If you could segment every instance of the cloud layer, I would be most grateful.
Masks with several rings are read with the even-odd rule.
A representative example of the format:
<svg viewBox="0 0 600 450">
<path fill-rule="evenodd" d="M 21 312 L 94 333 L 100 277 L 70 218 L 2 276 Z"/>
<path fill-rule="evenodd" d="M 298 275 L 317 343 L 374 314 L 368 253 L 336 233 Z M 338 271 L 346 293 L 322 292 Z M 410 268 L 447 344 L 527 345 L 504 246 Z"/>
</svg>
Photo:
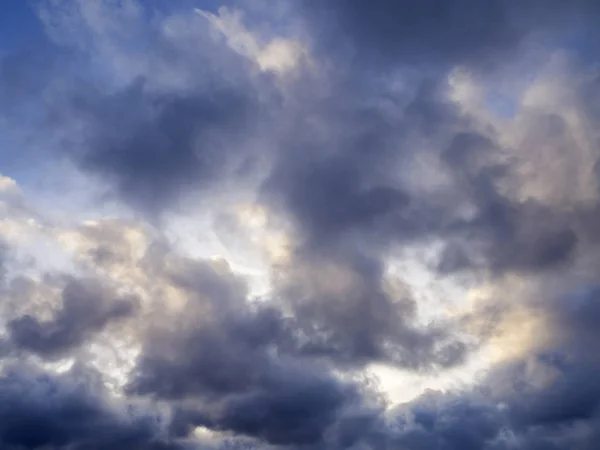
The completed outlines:
<svg viewBox="0 0 600 450">
<path fill-rule="evenodd" d="M 598 141 L 597 4 L 592 1 L 312 1 L 139 2 L 135 0 L 43 1 L 30 5 L 44 36 L 30 46 L 2 49 L 0 64 L 0 163 L 6 170 L 0 180 L 0 449 L 190 449 L 591 450 L 600 446 L 600 391 L 595 380 L 600 364 L 593 351 L 600 322 Z"/>
</svg>

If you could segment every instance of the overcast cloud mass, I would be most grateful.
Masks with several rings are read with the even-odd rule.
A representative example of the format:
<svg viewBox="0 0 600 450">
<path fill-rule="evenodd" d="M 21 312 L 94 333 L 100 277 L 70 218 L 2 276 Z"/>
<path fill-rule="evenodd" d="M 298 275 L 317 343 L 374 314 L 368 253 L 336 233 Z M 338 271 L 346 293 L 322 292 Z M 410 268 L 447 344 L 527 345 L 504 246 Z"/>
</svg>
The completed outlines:
<svg viewBox="0 0 600 450">
<path fill-rule="evenodd" d="M 595 450 L 600 448 L 600 355 L 600 230 L 600 1 L 586 0 L 6 0 L 0 3 L 0 450 Z"/>
</svg>

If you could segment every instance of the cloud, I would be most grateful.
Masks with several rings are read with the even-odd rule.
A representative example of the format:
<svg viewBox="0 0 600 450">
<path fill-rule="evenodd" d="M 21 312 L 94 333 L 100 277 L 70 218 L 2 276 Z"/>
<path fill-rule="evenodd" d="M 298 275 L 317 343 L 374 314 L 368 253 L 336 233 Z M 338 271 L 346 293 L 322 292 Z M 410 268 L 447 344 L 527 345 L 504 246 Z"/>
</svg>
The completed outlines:
<svg viewBox="0 0 600 450">
<path fill-rule="evenodd" d="M 221 432 L 225 431 L 248 436 L 274 444 L 315 444 L 323 440 L 326 430 L 336 422 L 337 415 L 354 402 L 362 402 L 357 387 L 339 380 L 323 365 L 315 365 L 308 361 L 299 361 L 290 353 L 295 337 L 292 326 L 276 305 L 247 303 L 246 291 L 227 269 L 218 270 L 205 263 L 175 258 L 169 271 L 156 273 L 166 275 L 187 292 L 190 299 L 185 309 L 167 323 L 160 323 L 148 330 L 141 353 L 126 390 L 130 393 L 171 401 L 178 406 L 173 427 L 175 434 L 185 436 L 198 426 Z"/>
<path fill-rule="evenodd" d="M 419 449 L 442 448 L 504 449 L 515 448 L 592 448 L 597 439 L 596 433 L 598 397 L 590 377 L 595 369 L 581 365 L 562 364 L 551 357 L 540 355 L 518 363 L 509 365 L 491 374 L 476 390 L 453 394 L 429 393 L 411 403 L 396 410 L 388 436 L 393 443 Z"/>
<path fill-rule="evenodd" d="M 0 441 L 5 449 L 34 449 L 50 447 L 59 448 L 113 448 L 117 449 L 134 448 L 152 449 L 167 448 L 179 448 L 170 445 L 163 439 L 162 432 L 161 416 L 150 413 L 142 413 L 137 405 L 120 405 L 111 403 L 97 384 L 92 374 L 74 371 L 58 376 L 38 371 L 29 367 L 18 366 L 4 368 L 3 373 L 0 377 L 0 392 L 4 400 L 0 412 L 3 421 L 0 427 Z"/>
<path fill-rule="evenodd" d="M 484 3 L 466 0 L 451 5 L 437 0 L 422 2 L 408 0 L 399 2 L 384 0 L 368 4 L 356 4 L 343 1 L 336 1 L 325 4 L 311 0 L 301 3 L 303 9 L 321 38 L 316 45 L 322 45 L 329 56 L 353 56 L 362 64 L 408 65 L 413 64 L 425 66 L 446 68 L 453 65 L 466 65 L 485 69 L 496 66 L 499 61 L 504 61 L 532 37 L 550 39 L 571 33 L 578 27 L 589 29 L 598 13 L 595 3 L 584 0 L 566 3 L 555 1 L 543 3 L 535 0 L 520 2 L 491 1 Z"/>
<path fill-rule="evenodd" d="M 465 389 L 444 393 L 432 391 L 386 415 L 384 428 L 388 441 L 418 449 L 441 448 L 508 449 L 513 448 L 593 448 L 598 438 L 596 431 L 600 398 L 594 382 L 594 374 L 597 370 L 598 359 L 584 350 L 595 334 L 580 322 L 584 316 L 593 318 L 596 299 L 596 289 L 592 287 L 581 291 L 553 295 L 547 292 L 547 297 L 528 299 L 539 309 L 531 310 L 529 314 L 542 314 L 553 323 L 540 328 L 548 337 L 515 358 L 506 360 L 491 370 L 474 385 Z M 366 433 L 366 440 L 376 439 Z"/>
<path fill-rule="evenodd" d="M 80 117 L 85 117 L 89 130 L 81 147 L 81 153 L 73 155 L 83 169 L 99 175 L 115 185 L 118 197 L 140 209 L 154 215 L 171 206 L 195 188 L 213 184 L 219 176 L 228 174 L 230 163 L 244 164 L 244 160 L 233 154 L 234 162 L 228 155 L 231 151 L 234 135 L 244 133 L 256 104 L 254 99 L 239 89 L 225 86 L 221 92 L 216 90 L 192 97 L 188 95 L 165 96 L 149 94 L 143 84 L 135 85 L 121 93 L 107 98 L 82 97 L 78 99 L 73 112 Z"/>
<path fill-rule="evenodd" d="M 252 135 L 258 133 L 274 110 L 263 109 L 263 105 L 278 106 L 270 100 L 278 92 L 268 81 L 268 76 L 251 72 L 251 62 L 210 33 L 210 19 L 205 15 L 177 13 L 159 16 L 153 26 L 145 22 L 143 8 L 135 2 L 121 4 L 106 2 L 91 6 L 84 3 L 40 2 L 39 14 L 54 44 L 48 51 L 50 56 L 40 61 L 26 54 L 2 62 L 8 77 L 2 85 L 18 104 L 35 103 L 30 94 L 33 88 L 17 90 L 9 86 L 13 78 L 24 84 L 33 64 L 44 80 L 36 84 L 37 98 L 44 98 L 47 107 L 24 113 L 18 126 L 27 123 L 31 129 L 30 141 L 38 141 L 104 187 L 109 196 L 155 218 L 167 209 L 175 209 L 197 190 L 209 190 L 223 177 L 242 176 L 257 156 L 252 153 Z M 270 67 L 288 63 L 275 61 L 285 44 L 273 42 L 259 59 Z M 18 129 L 7 115 L 8 128 Z M 246 155 L 236 150 L 242 147 L 248 148 Z M 37 152 L 35 157 L 42 160 L 45 154 Z"/>
<path fill-rule="evenodd" d="M 592 1 L 434 1 L 314 2 L 227 2 L 198 11 L 180 4 L 160 10 L 137 1 L 78 2 L 44 1 L 37 10 L 49 39 L 49 59 L 24 54 L 3 61 L 0 88 L 2 126 L 24 150 L 10 155 L 28 169 L 0 178 L 0 227 L 2 272 L 0 388 L 0 448 L 167 448 L 472 449 L 596 449 L 600 393 L 594 384 L 600 361 L 590 350 L 598 338 L 598 132 L 597 74 L 587 56 L 597 43 L 594 25 L 600 11 Z M 80 193 L 62 191 L 56 204 L 37 180 L 42 165 L 57 158 L 68 169 L 47 170 L 67 180 L 74 174 L 105 193 L 89 200 L 89 210 L 61 210 Z M 368 377 L 382 367 L 421 386 L 440 386 L 399 405 L 391 405 L 385 383 Z M 497 105 L 497 95 L 510 99 L 509 114 Z M 107 199 L 119 205 L 106 213 Z"/>
<path fill-rule="evenodd" d="M 132 316 L 136 308 L 136 299 L 119 298 L 106 287 L 93 280 L 82 280 L 72 279 L 65 282 L 62 291 L 62 305 L 51 320 L 43 321 L 29 315 L 22 316 L 11 319 L 8 323 L 9 337 L 14 346 L 20 350 L 30 351 L 46 357 L 54 357 L 61 356 L 82 345 L 91 333 L 100 331 L 111 322 Z"/>
<path fill-rule="evenodd" d="M 330 360 L 337 364 L 353 366 L 362 366 L 374 362 L 387 363 L 410 368 L 445 367 L 460 364 L 467 350 L 466 345 L 450 331 L 450 325 L 445 323 L 417 326 L 417 304 L 409 288 L 399 280 L 389 281 L 385 276 L 380 262 L 361 255 L 341 252 L 335 259 L 330 251 L 325 257 L 318 255 L 300 256 L 290 262 L 287 269 L 281 269 L 276 294 L 293 313 L 292 322 L 297 329 L 296 352 L 300 355 Z"/>
</svg>

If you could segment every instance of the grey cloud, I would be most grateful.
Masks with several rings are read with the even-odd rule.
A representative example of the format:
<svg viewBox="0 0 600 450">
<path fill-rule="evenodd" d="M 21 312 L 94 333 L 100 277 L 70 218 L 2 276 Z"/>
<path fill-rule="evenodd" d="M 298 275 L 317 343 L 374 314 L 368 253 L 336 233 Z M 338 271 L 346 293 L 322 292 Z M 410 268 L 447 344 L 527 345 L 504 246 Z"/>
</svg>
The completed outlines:
<svg viewBox="0 0 600 450">
<path fill-rule="evenodd" d="M 335 73 L 334 79 L 339 84 L 325 100 L 308 98 L 306 107 L 292 113 L 298 115 L 275 158 L 275 165 L 261 188 L 261 200 L 290 219 L 305 251 L 310 248 L 355 247 L 357 243 L 382 249 L 388 247 L 391 242 L 414 239 L 437 230 L 430 227 L 439 227 L 439 211 L 428 211 L 424 199 L 412 193 L 406 179 L 408 167 L 416 152 L 414 136 L 422 134 L 440 146 L 459 124 L 466 126 L 466 119 L 445 99 L 446 92 L 434 82 L 418 82 L 415 91 L 396 97 L 385 83 L 381 86 L 370 80 L 363 80 L 360 76 Z"/>
<path fill-rule="evenodd" d="M 190 301 L 191 313 L 195 313 L 204 307 L 208 306 L 212 308 L 211 312 L 221 318 L 228 312 L 238 306 L 244 306 L 248 292 L 248 287 L 244 278 L 234 275 L 226 260 L 216 261 L 188 258 L 177 253 L 167 244 L 162 241 L 158 241 L 151 244 L 143 258 L 141 266 L 148 274 L 155 279 L 172 285 L 183 290 Z"/>
<path fill-rule="evenodd" d="M 270 303 L 248 303 L 244 286 L 236 286 L 236 279 L 226 270 L 216 270 L 208 264 L 176 257 L 163 252 L 161 258 L 149 258 L 159 264 L 153 268 L 156 278 L 165 277 L 188 293 L 189 301 L 183 315 L 174 317 L 173 322 L 151 329 L 145 339 L 143 351 L 131 376 L 127 389 L 130 395 L 148 396 L 172 402 L 178 411 L 172 425 L 173 433 L 185 437 L 195 425 L 252 437 L 272 444 L 291 445 L 318 444 L 323 442 L 328 429 L 335 425 L 338 416 L 352 405 L 360 407 L 365 401 L 357 386 L 337 379 L 326 365 L 298 357 L 297 330 L 293 321 L 286 317 L 280 305 Z M 160 265 L 161 260 L 168 262 L 169 269 Z"/>
<path fill-rule="evenodd" d="M 597 334 L 589 326 L 593 321 L 597 290 L 594 287 L 554 299 L 546 298 L 541 305 L 554 322 L 547 331 L 555 334 L 550 345 L 520 359 L 507 361 L 493 368 L 476 385 L 455 392 L 443 393 L 430 391 L 410 403 L 398 407 L 390 414 L 379 418 L 362 437 L 364 442 L 377 445 L 388 444 L 391 448 L 432 449 L 472 449 L 477 450 L 538 449 L 592 449 L 599 443 L 597 429 L 600 417 L 600 392 L 595 381 L 600 362 L 594 354 L 586 350 L 590 345 L 590 333 Z M 592 317 L 585 326 L 585 317 Z"/>
<path fill-rule="evenodd" d="M 0 285 L 4 284 L 6 280 L 7 270 L 7 263 L 10 257 L 11 250 L 7 243 L 0 240 Z"/>
<path fill-rule="evenodd" d="M 440 260 L 439 269 L 444 273 L 485 267 L 496 273 L 511 271 L 542 271 L 563 266 L 574 257 L 582 237 L 574 226 L 583 219 L 575 214 L 530 200 L 517 199 L 505 192 L 520 169 L 515 161 L 500 161 L 504 151 L 490 126 L 482 131 L 477 118 L 468 116 L 449 101 L 443 80 L 447 74 L 444 70 L 429 82 L 418 83 L 406 100 L 400 95 L 387 95 L 384 79 L 353 72 L 349 75 L 332 71 L 339 88 L 315 109 L 302 110 L 307 116 L 320 118 L 314 127 L 301 120 L 296 122 L 311 131 L 291 129 L 296 139 L 285 146 L 270 177 L 263 187 L 267 203 L 289 215 L 305 247 L 324 248 L 368 246 L 386 249 L 392 246 L 441 238 L 450 244 Z M 367 4 L 304 2 L 310 18 L 331 24 L 337 39 L 346 32 L 356 43 L 359 62 L 363 51 L 407 63 L 403 50 L 413 50 L 417 56 L 439 62 L 448 57 L 452 64 L 472 58 L 478 63 L 482 52 L 496 57 L 495 49 L 519 40 L 524 34 L 544 29 L 557 35 L 564 24 L 559 16 L 572 14 L 575 21 L 588 19 L 599 11 L 593 4 L 584 2 L 545 5 L 543 14 L 536 13 L 542 6 L 539 2 L 447 5 L 435 2 L 424 5 L 408 2 Z M 447 189 L 429 194 L 411 191 L 408 185 L 411 156 L 417 152 L 430 153 L 454 179 Z M 556 138 L 549 142 L 543 132 L 526 144 L 542 147 L 564 145 L 566 154 L 572 141 L 565 133 L 563 127 L 550 127 Z M 471 219 L 457 218 L 457 211 L 469 202 L 476 211 Z M 432 149 L 415 149 L 424 143 Z M 334 45 L 333 54 L 342 47 Z M 422 72 L 417 77 L 426 78 Z"/>
<path fill-rule="evenodd" d="M 286 373 L 272 375 L 272 381 L 253 386 L 248 392 L 234 396 L 219 406 L 219 412 L 203 411 L 181 411 L 178 426 L 202 425 L 214 430 L 230 432 L 253 437 L 275 445 L 315 445 L 323 442 L 327 431 L 337 420 L 338 414 L 353 401 L 361 401 L 349 389 L 329 376 L 312 374 L 308 371 L 290 367 Z"/>
<path fill-rule="evenodd" d="M 598 391 L 594 386 L 593 375 L 598 366 L 588 366 L 580 361 L 562 364 L 545 355 L 539 355 L 495 369 L 477 385 L 461 391 L 446 393 L 430 391 L 410 403 L 400 406 L 385 415 L 380 415 L 371 420 L 371 426 L 364 430 L 358 441 L 368 448 L 384 448 L 425 450 L 442 449 L 449 450 L 468 449 L 477 450 L 540 449 L 592 449 L 598 442 L 597 426 L 598 422 Z"/>
<path fill-rule="evenodd" d="M 188 299 L 185 314 L 173 316 L 173 323 L 167 323 L 149 332 L 146 337 L 145 348 L 130 384 L 130 390 L 143 394 L 150 393 L 166 398 L 177 398 L 189 393 L 200 393 L 209 397 L 223 395 L 228 392 L 241 392 L 256 379 L 269 372 L 267 348 L 277 344 L 284 322 L 280 312 L 265 305 L 251 305 L 246 301 L 247 289 L 244 283 L 226 267 L 206 261 L 197 261 L 176 255 L 164 246 L 158 245 L 150 248 L 144 260 L 145 268 L 158 283 L 166 282 L 182 290 Z"/>
<path fill-rule="evenodd" d="M 303 363 L 278 352 L 277 347 L 280 343 L 277 339 L 278 324 L 272 320 L 272 312 L 267 311 L 253 316 L 231 318 L 212 324 L 204 324 L 195 329 L 187 331 L 174 331 L 166 335 L 158 335 L 148 341 L 127 388 L 130 394 L 147 395 L 191 406 L 181 410 L 173 424 L 176 434 L 186 435 L 193 426 L 202 426 L 219 431 L 228 431 L 257 438 L 273 444 L 314 444 L 322 441 L 325 430 L 333 424 L 338 413 L 354 399 L 360 400 L 351 387 L 339 382 L 326 370 L 307 361 Z M 236 316 L 239 312 L 230 311 L 228 316 Z"/>
<path fill-rule="evenodd" d="M 441 256 L 438 267 L 443 273 L 476 268 L 481 265 L 498 273 L 509 271 L 541 271 L 558 267 L 568 262 L 576 251 L 579 238 L 576 227 L 578 213 L 562 210 L 534 199 L 518 199 L 510 195 L 510 185 L 516 183 L 515 175 L 520 169 L 515 161 L 505 159 L 504 151 L 495 140 L 493 133 L 489 135 L 467 130 L 452 135 L 447 144 L 441 147 L 440 158 L 453 180 L 445 203 L 436 203 L 424 196 L 412 200 L 422 206 L 422 211 L 408 220 L 408 224 L 417 219 L 412 226 L 416 237 L 438 236 L 444 239 L 447 247 Z M 457 217 L 456 212 L 465 202 L 473 208 L 469 217 Z M 444 194 L 436 191 L 435 196 Z"/>
<path fill-rule="evenodd" d="M 291 263 L 288 274 L 284 269 L 279 277 L 282 283 L 277 286 L 277 297 L 293 311 L 294 341 L 295 351 L 300 355 L 329 360 L 341 365 L 360 366 L 373 362 L 389 363 L 408 368 L 423 368 L 439 366 L 452 366 L 461 362 L 467 350 L 467 346 L 451 334 L 449 324 L 432 325 L 428 327 L 415 326 L 417 304 L 407 286 L 387 285 L 381 263 L 360 253 L 342 251 L 334 255 L 330 248 L 327 254 L 311 254 L 305 257 L 300 256 Z"/>
<path fill-rule="evenodd" d="M 571 424 L 592 419 L 597 415 L 600 404 L 600 394 L 592 375 L 597 368 L 584 363 L 580 364 L 558 364 L 552 365 L 552 356 L 545 358 L 550 360 L 550 368 L 558 368 L 560 372 L 552 382 L 549 388 L 531 395 L 525 391 L 519 391 L 520 399 L 514 399 L 511 413 L 516 426 L 524 427 L 534 425 L 550 427 L 554 425 Z"/>
<path fill-rule="evenodd" d="M 78 232 L 92 243 L 92 248 L 87 251 L 85 255 L 91 259 L 92 263 L 99 267 L 105 268 L 110 267 L 117 267 L 122 264 L 127 266 L 135 263 L 137 249 L 127 236 L 127 231 L 142 234 L 148 230 L 144 228 L 138 228 L 138 224 L 134 222 L 125 222 L 110 220 L 104 220 L 95 223 L 93 226 L 85 226 L 78 228 Z"/>
<path fill-rule="evenodd" d="M 428 449 L 441 448 L 450 450 L 459 449 L 477 450 L 486 448 L 487 443 L 495 439 L 503 422 L 501 413 L 488 403 L 478 401 L 476 396 L 472 398 L 448 398 L 438 393 L 428 393 L 405 408 L 400 408 L 396 412 L 396 425 L 400 432 L 396 435 L 392 434 L 391 441 L 400 448 Z"/>
<path fill-rule="evenodd" d="M 54 41 L 49 47 L 45 58 L 23 52 L 3 62 L 5 75 L 0 80 L 0 95 L 10 96 L 12 103 L 27 110 L 17 122 L 16 116 L 7 114 L 6 122 L 17 143 L 29 152 L 40 142 L 104 185 L 109 199 L 124 203 L 154 219 L 164 211 L 180 208 L 190 193 L 209 188 L 231 177 L 241 177 L 256 157 L 250 150 L 253 137 L 261 132 L 277 105 L 277 92 L 268 76 L 256 71 L 251 62 L 228 47 L 225 38 L 216 39 L 207 20 L 196 14 L 164 15 L 150 5 L 146 11 L 142 5 L 104 2 L 92 7 L 84 3 L 42 2 L 40 15 Z M 96 55 L 110 68 L 107 74 L 99 76 Z M 144 23 L 144 11 L 156 13 L 156 23 Z M 28 129 L 26 140 L 16 132 L 25 124 Z M 34 161 L 43 161 L 46 155 L 36 152 Z M 41 75 L 30 80 L 33 71 Z M 142 44 L 144 52 L 135 51 Z"/>
<path fill-rule="evenodd" d="M 243 164 L 244 158 L 232 152 L 242 142 L 235 142 L 245 133 L 251 133 L 250 125 L 258 105 L 250 92 L 245 92 L 243 87 L 225 86 L 208 92 L 180 95 L 165 95 L 149 93 L 141 82 L 118 94 L 111 96 L 94 96 L 77 99 L 73 112 L 77 117 L 82 118 L 87 131 L 83 141 L 73 156 L 82 168 L 105 178 L 115 185 L 118 196 L 132 205 L 152 214 L 160 213 L 162 209 L 172 205 L 199 186 L 206 186 L 216 182 L 221 175 L 228 175 L 229 164 Z"/>
<path fill-rule="evenodd" d="M 153 351 L 142 360 L 140 376 L 135 384 L 144 392 L 158 392 L 167 397 L 183 395 L 189 383 L 197 383 L 206 392 L 238 389 L 239 380 L 264 376 L 262 370 L 268 370 L 271 352 L 286 358 L 300 358 L 308 363 L 313 359 L 348 367 L 361 367 L 372 362 L 384 362 L 412 368 L 444 367 L 460 364 L 468 348 L 450 332 L 451 324 L 440 324 L 421 327 L 414 325 L 417 304 L 406 286 L 387 284 L 382 264 L 378 259 L 342 248 L 336 251 L 329 247 L 326 254 L 314 252 L 298 255 L 288 264 L 279 268 L 271 298 L 255 305 L 247 300 L 247 287 L 225 267 L 175 256 L 166 249 L 154 247 L 146 257 L 147 268 L 155 280 L 164 280 L 184 290 L 188 298 L 188 317 L 181 322 L 186 328 L 174 330 L 174 336 L 159 334 L 151 339 L 148 349 L 161 348 L 161 342 L 169 342 L 168 349 Z M 177 354 L 169 347 L 194 349 L 189 357 L 172 361 L 162 355 Z M 178 379 L 177 373 L 188 378 L 189 372 L 209 364 L 216 369 L 188 379 Z M 158 382 L 153 377 L 157 374 L 164 381 Z M 201 314 L 201 318 L 194 320 L 195 314 Z"/>
<path fill-rule="evenodd" d="M 457 202 L 444 205 L 432 211 L 434 217 L 443 218 L 439 226 L 429 231 L 447 239 L 447 247 L 439 260 L 439 268 L 443 273 L 476 268 L 480 264 L 497 273 L 512 271 L 541 271 L 558 267 L 569 262 L 576 252 L 579 239 L 576 224 L 578 220 L 576 212 L 560 210 L 533 199 L 516 199 L 507 194 L 507 186 L 515 182 L 514 175 L 519 169 L 515 162 L 494 162 L 495 157 L 501 156 L 502 149 L 491 139 L 478 133 L 461 133 L 456 135 L 441 156 L 450 169 L 458 195 L 456 199 L 469 202 L 475 209 L 471 218 L 453 218 L 452 214 Z"/>
<path fill-rule="evenodd" d="M 283 170 L 276 174 L 279 180 L 273 178 L 270 182 L 279 195 L 285 195 L 286 207 L 303 222 L 310 240 L 316 245 L 325 245 L 347 232 L 357 229 L 368 230 L 376 225 L 376 221 L 385 217 L 396 210 L 402 209 L 409 201 L 408 196 L 400 189 L 384 185 L 361 186 L 360 155 L 354 159 L 350 156 L 342 156 L 323 161 L 308 162 L 304 167 L 295 167 L 289 172 Z"/>
<path fill-rule="evenodd" d="M 419 1 L 415 0 L 384 0 L 366 3 L 341 0 L 326 3 L 308 0 L 301 3 L 309 21 L 322 39 L 316 46 L 322 46 L 326 54 L 335 58 L 340 55 L 356 59 L 359 65 L 364 67 L 371 63 L 390 65 L 419 65 L 444 69 L 455 64 L 465 64 L 486 69 L 497 66 L 499 61 L 504 61 L 529 35 L 536 34 L 538 39 L 572 34 L 577 28 L 590 30 L 599 11 L 595 2 L 585 0 L 569 2 L 528 0 L 520 2 L 462 0 L 451 4 L 440 0 Z"/>
<path fill-rule="evenodd" d="M 58 450 L 67 449 L 156 449 L 179 448 L 175 444 L 171 445 L 163 438 L 161 416 L 140 412 L 134 404 L 115 406 L 108 401 L 102 389 L 97 386 L 92 377 L 84 372 L 72 371 L 59 376 L 54 376 L 29 367 L 18 367 L 5 367 L 0 378 L 0 395 L 3 400 L 0 409 L 0 447 L 9 450 L 54 448 Z"/>
<path fill-rule="evenodd" d="M 44 357 L 51 358 L 61 357 L 77 348 L 87 341 L 93 333 L 99 332 L 111 322 L 130 317 L 136 310 L 136 300 L 132 298 L 120 298 L 107 287 L 94 280 L 72 279 L 67 281 L 62 291 L 62 304 L 51 320 L 43 321 L 29 315 L 22 316 L 11 319 L 8 323 L 9 338 L 12 344 L 16 349 L 32 352 Z"/>
<path fill-rule="evenodd" d="M 335 91 L 329 105 L 318 104 L 313 112 L 320 121 L 314 129 L 299 120 L 275 157 L 274 171 L 263 187 L 269 204 L 291 219 L 302 239 L 283 284 L 277 294 L 293 317 L 287 318 L 278 307 L 252 307 L 245 303 L 246 290 L 206 265 L 185 263 L 166 277 L 212 312 L 195 319 L 193 308 L 187 310 L 189 323 L 149 336 L 128 386 L 129 395 L 148 395 L 182 406 L 173 427 L 183 437 L 196 425 L 256 437 L 274 445 L 325 444 L 329 431 L 338 430 L 340 447 L 365 443 L 375 448 L 454 449 L 493 449 L 512 448 L 503 431 L 514 433 L 518 448 L 584 445 L 566 431 L 555 436 L 549 427 L 569 428 L 574 421 L 583 421 L 588 428 L 594 427 L 595 391 L 579 376 L 564 369 L 567 381 L 515 397 L 509 392 L 496 393 L 492 398 L 455 394 L 430 402 L 423 398 L 408 407 L 413 421 L 392 430 L 380 424 L 383 419 L 366 414 L 359 435 L 348 432 L 343 418 L 356 397 L 329 373 L 330 364 L 342 369 L 381 360 L 412 368 L 453 365 L 460 362 L 467 349 L 443 329 L 420 330 L 413 327 L 415 300 L 384 292 L 381 263 L 386 247 L 438 236 L 456 242 L 456 261 L 446 261 L 444 271 L 450 274 L 455 268 L 490 269 L 498 275 L 510 271 L 529 273 L 558 267 L 574 255 L 580 240 L 571 215 L 535 201 L 517 201 L 500 188 L 512 179 L 512 163 L 498 164 L 494 158 L 502 151 L 492 134 L 471 125 L 476 121 L 453 108 L 441 92 L 427 85 L 404 105 L 394 105 L 391 121 L 384 108 L 375 107 L 366 114 L 359 103 L 375 100 L 371 82 L 357 78 L 352 80 L 364 88 L 353 92 Z M 414 192 L 404 182 L 405 161 L 409 161 L 415 134 L 433 146 L 432 155 L 443 162 L 452 179 L 446 202 Z M 456 23 L 423 45 L 463 62 L 490 48 L 506 44 L 504 29 L 465 29 L 465 35 L 481 39 L 452 42 L 450 38 L 461 31 Z M 140 191 L 152 193 L 153 174 L 142 165 L 139 177 L 129 170 L 132 160 L 117 145 L 118 152 L 100 153 L 92 169 L 117 174 L 115 180 L 135 196 L 139 180 Z M 349 291 L 333 293 L 319 288 L 314 278 L 297 276 L 305 266 L 321 271 L 329 265 L 348 273 L 354 284 Z M 202 172 L 190 150 L 174 160 L 173 180 L 190 168 L 189 177 Z M 502 382 L 531 383 L 520 367 L 484 382 L 484 391 Z M 455 209 L 465 199 L 475 207 L 473 219 L 456 218 Z M 483 5 L 474 9 L 489 21 L 494 14 Z M 519 398 L 528 398 L 531 409 L 520 409 Z M 153 195 L 169 204 L 174 197 L 160 193 Z M 154 269 L 159 280 L 165 269 L 158 262 Z M 411 20 L 430 20 L 417 10 Z M 418 41 L 422 36 L 416 31 L 406 42 Z M 174 127 L 185 138 L 189 130 Z M 345 103 L 347 95 L 360 105 Z M 160 156 L 152 166 L 164 165 Z M 498 405 L 508 403 L 508 413 Z"/>
<path fill-rule="evenodd" d="M 539 301 L 533 304 L 541 309 L 549 317 L 550 325 L 563 344 L 562 354 L 574 358 L 579 358 L 598 364 L 600 360 L 592 353 L 587 354 L 586 350 L 598 337 L 598 329 L 596 325 L 600 317 L 600 287 L 596 284 L 578 286 L 566 295 L 559 296 L 547 302 Z"/>
<path fill-rule="evenodd" d="M 325 358 L 340 364 L 359 365 L 374 361 L 390 362 L 407 367 L 449 366 L 461 362 L 467 348 L 442 326 L 426 330 L 415 328 L 414 299 L 384 290 L 382 259 L 394 248 L 440 238 L 450 246 L 442 253 L 438 269 L 446 275 L 459 270 L 489 270 L 498 275 L 508 272 L 539 272 L 557 268 L 569 262 L 576 252 L 579 238 L 573 225 L 573 216 L 531 200 L 518 200 L 506 193 L 504 187 L 511 182 L 517 168 L 512 161 L 503 161 L 503 151 L 493 130 L 479 130 L 475 120 L 453 106 L 443 85 L 427 83 L 402 104 L 393 105 L 391 113 L 383 107 L 385 95 L 371 87 L 356 91 L 355 96 L 365 95 L 369 100 L 369 108 L 354 104 L 340 94 L 321 103 L 316 111 L 308 110 L 321 120 L 314 123 L 314 133 L 304 135 L 292 128 L 297 139 L 277 155 L 276 165 L 263 187 L 263 201 L 290 219 L 299 241 L 288 267 L 279 268 L 277 296 L 293 311 L 296 336 L 294 343 L 299 354 Z M 421 151 L 438 160 L 449 185 L 431 193 L 414 189 L 409 180 L 410 162 L 418 150 L 411 148 L 424 139 L 431 146 Z M 333 293 L 319 288 L 318 276 L 329 268 L 343 272 L 354 283 L 351 288 Z M 466 201 L 474 209 L 471 217 L 461 217 L 456 213 Z M 399 117 L 397 128 L 391 126 L 393 117 Z M 322 134 L 323 126 L 331 132 Z"/>
<path fill-rule="evenodd" d="M 292 134 L 299 138 L 278 154 L 273 171 L 262 187 L 263 201 L 292 220 L 303 251 L 334 252 L 341 248 L 369 248 L 372 253 L 384 253 L 395 246 L 443 238 L 449 245 L 439 264 L 441 272 L 485 267 L 499 273 L 510 271 L 540 271 L 557 267 L 569 261 L 576 251 L 580 239 L 574 226 L 575 214 L 557 210 L 534 199 L 516 199 L 507 189 L 520 169 L 517 162 L 505 159 L 506 150 L 499 144 L 495 130 L 478 128 L 476 119 L 462 112 L 449 101 L 447 88 L 441 83 L 425 83 L 402 103 L 385 108 L 385 95 L 371 87 L 356 91 L 355 95 L 376 106 L 362 107 L 349 101 L 340 93 L 307 113 L 316 115 L 321 121 L 308 136 L 293 128 Z M 451 180 L 446 187 L 430 192 L 417 191 L 411 186 L 410 175 L 412 161 L 420 152 L 437 161 L 443 176 Z M 474 211 L 471 217 L 460 217 L 457 212 L 468 203 Z M 324 135 L 321 131 L 325 123 L 331 132 Z M 428 144 L 425 149 L 417 149 L 424 141 Z"/>
<path fill-rule="evenodd" d="M 569 262 L 577 247 L 578 237 L 571 224 L 569 215 L 563 216 L 547 207 L 538 204 L 534 201 L 515 203 L 498 195 L 496 199 L 485 199 L 479 203 L 479 215 L 472 221 L 454 223 L 448 233 L 455 242 L 450 244 L 441 256 L 440 269 L 446 273 L 469 268 L 477 268 L 478 264 L 473 261 L 484 258 L 482 265 L 498 273 L 510 271 L 541 271 L 558 267 Z"/>
</svg>

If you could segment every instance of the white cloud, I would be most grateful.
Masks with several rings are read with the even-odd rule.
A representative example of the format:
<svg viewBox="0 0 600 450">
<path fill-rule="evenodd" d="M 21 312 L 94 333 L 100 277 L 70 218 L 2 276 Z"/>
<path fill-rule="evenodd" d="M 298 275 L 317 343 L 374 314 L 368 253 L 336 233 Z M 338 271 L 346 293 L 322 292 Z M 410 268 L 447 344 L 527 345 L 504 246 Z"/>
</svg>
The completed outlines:
<svg viewBox="0 0 600 450">
<path fill-rule="evenodd" d="M 231 10 L 225 7 L 221 7 L 216 15 L 196 8 L 197 13 L 208 20 L 214 29 L 224 36 L 229 46 L 235 51 L 254 62 L 260 70 L 277 73 L 281 75 L 295 70 L 304 62 L 308 61 L 307 50 L 299 40 L 275 36 L 263 39 L 245 27 L 243 11 L 237 10 Z"/>
</svg>

